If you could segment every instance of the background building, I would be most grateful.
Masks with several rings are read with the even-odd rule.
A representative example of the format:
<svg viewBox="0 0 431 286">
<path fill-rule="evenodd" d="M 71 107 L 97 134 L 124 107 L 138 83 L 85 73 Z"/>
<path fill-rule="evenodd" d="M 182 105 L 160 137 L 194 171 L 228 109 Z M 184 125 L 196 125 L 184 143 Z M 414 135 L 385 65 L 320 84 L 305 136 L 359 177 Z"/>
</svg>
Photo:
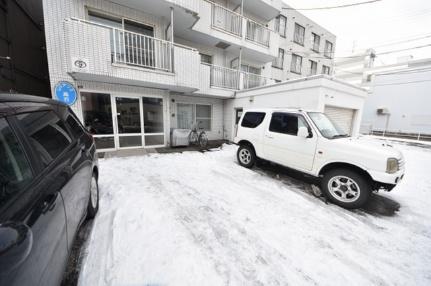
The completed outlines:
<svg viewBox="0 0 431 286">
<path fill-rule="evenodd" d="M 431 59 L 411 61 L 405 66 L 390 71 L 377 73 L 372 80 L 370 93 L 366 101 L 364 109 L 361 130 L 364 134 L 372 132 L 379 134 L 392 135 L 417 139 L 419 138 L 431 140 L 431 99 L 430 95 L 431 87 Z"/>
<path fill-rule="evenodd" d="M 369 49 L 362 53 L 351 54 L 352 55 L 336 59 L 335 62 L 335 71 L 334 73 L 335 77 L 348 83 L 363 87 L 368 87 L 375 66 L 374 62 L 376 57 L 376 53 L 373 49 Z"/>
<path fill-rule="evenodd" d="M 45 45 L 43 21 L 42 0 L 34 0 L 30 1 L 20 0 L 0 0 L 0 92 L 16 92 L 47 97 L 51 97 L 49 86 L 48 73 L 48 68 Z"/>
<path fill-rule="evenodd" d="M 334 66 L 334 57 L 336 41 L 336 36 L 314 22 L 289 6 L 283 3 L 281 14 L 274 20 L 274 29 L 280 36 L 280 44 L 277 58 L 265 65 L 265 75 L 273 79 L 277 82 L 320 74 L 332 75 Z"/>
</svg>

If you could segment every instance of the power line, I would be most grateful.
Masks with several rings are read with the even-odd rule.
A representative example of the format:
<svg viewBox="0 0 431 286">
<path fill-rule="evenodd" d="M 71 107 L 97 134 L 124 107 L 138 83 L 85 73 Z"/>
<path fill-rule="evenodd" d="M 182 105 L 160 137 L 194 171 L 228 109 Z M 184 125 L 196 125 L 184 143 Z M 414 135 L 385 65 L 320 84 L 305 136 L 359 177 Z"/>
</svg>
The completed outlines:
<svg viewBox="0 0 431 286">
<path fill-rule="evenodd" d="M 335 6 L 320 7 L 310 8 L 300 8 L 284 7 L 281 9 L 292 10 L 326 10 L 331 9 L 344 8 L 361 5 L 368 4 L 369 4 L 382 1 L 383 0 L 372 0 L 370 1 L 361 2 L 355 3 L 347 4 Z"/>
</svg>

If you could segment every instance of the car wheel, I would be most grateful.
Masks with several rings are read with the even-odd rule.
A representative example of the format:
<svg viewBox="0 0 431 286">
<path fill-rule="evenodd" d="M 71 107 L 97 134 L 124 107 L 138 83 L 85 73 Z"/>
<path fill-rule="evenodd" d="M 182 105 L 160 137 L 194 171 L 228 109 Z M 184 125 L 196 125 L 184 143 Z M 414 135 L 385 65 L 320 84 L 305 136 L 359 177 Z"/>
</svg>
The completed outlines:
<svg viewBox="0 0 431 286">
<path fill-rule="evenodd" d="M 326 197 L 335 204 L 348 209 L 354 209 L 363 206 L 369 199 L 371 191 L 369 180 L 359 173 L 350 170 L 340 169 L 335 169 L 327 172 L 324 176 L 321 183 L 321 188 Z"/>
<path fill-rule="evenodd" d="M 237 154 L 237 158 L 240 165 L 247 168 L 251 168 L 255 163 L 256 159 L 256 157 L 255 153 L 253 149 L 250 145 L 241 145 L 238 149 Z"/>
<path fill-rule="evenodd" d="M 87 219 L 91 219 L 95 217 L 97 213 L 99 206 L 99 191 L 97 179 L 94 173 L 91 180 L 90 189 L 90 196 L 87 209 Z"/>
</svg>

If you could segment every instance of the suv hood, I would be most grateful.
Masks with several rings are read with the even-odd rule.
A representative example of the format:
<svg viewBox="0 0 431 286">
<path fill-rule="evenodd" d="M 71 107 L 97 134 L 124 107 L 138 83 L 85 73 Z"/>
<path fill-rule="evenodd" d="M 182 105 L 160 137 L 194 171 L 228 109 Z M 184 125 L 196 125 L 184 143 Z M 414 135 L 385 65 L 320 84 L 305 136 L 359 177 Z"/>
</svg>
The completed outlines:
<svg viewBox="0 0 431 286">
<path fill-rule="evenodd" d="M 391 158 L 395 158 L 399 159 L 403 158 L 402 152 L 395 148 L 390 144 L 386 142 L 379 140 L 362 137 L 350 137 L 348 138 L 344 138 L 332 139 L 333 142 L 341 148 L 347 148 L 353 151 L 364 152 L 363 154 L 374 154 L 379 157 Z"/>
</svg>

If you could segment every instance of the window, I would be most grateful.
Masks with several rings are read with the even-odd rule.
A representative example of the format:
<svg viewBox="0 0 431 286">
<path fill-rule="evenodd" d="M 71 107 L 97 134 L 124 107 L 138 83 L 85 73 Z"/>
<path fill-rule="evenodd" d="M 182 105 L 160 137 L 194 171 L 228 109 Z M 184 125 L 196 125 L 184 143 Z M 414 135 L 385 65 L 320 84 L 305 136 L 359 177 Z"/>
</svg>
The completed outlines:
<svg viewBox="0 0 431 286">
<path fill-rule="evenodd" d="M 82 128 L 81 125 L 73 115 L 69 114 L 66 120 L 66 122 L 70 128 L 72 132 L 72 135 L 76 138 L 80 138 L 83 133 L 84 133 Z"/>
<path fill-rule="evenodd" d="M 212 56 L 200 53 L 199 54 L 201 59 L 201 63 L 212 64 Z"/>
<path fill-rule="evenodd" d="M 265 117 L 266 114 L 263 112 L 246 112 L 241 123 L 242 128 L 243 127 L 250 128 L 255 128 L 259 126 L 263 121 Z"/>
<path fill-rule="evenodd" d="M 316 75 L 317 73 L 317 62 L 313 61 L 314 60 L 309 60 L 310 64 L 310 75 Z"/>
<path fill-rule="evenodd" d="M 280 69 L 283 69 L 284 61 L 284 53 L 285 53 L 283 49 L 280 48 L 279 50 L 278 57 L 273 61 L 272 66 Z"/>
<path fill-rule="evenodd" d="M 36 112 L 17 115 L 17 117 L 23 127 L 25 133 L 29 138 L 30 143 L 38 154 L 44 166 L 47 166 L 63 152 L 69 145 L 72 141 L 63 123 L 55 113 L 51 111 L 46 111 L 42 112 Z"/>
<path fill-rule="evenodd" d="M 326 66 L 327 65 L 323 65 L 322 68 L 322 74 L 330 75 L 330 67 Z"/>
<path fill-rule="evenodd" d="M 199 129 L 207 130 L 210 131 L 211 129 L 211 106 L 209 105 L 196 105 L 196 124 Z"/>
<path fill-rule="evenodd" d="M 144 97 L 142 99 L 144 118 L 144 133 L 164 133 L 163 114 L 163 98 L 150 98 Z"/>
<path fill-rule="evenodd" d="M 23 151 L 17 139 L 14 135 L 5 118 L 0 118 L 0 197 L 0 208 L 17 195 L 29 184 L 32 179 L 32 174 L 31 169 Z"/>
<path fill-rule="evenodd" d="M 301 74 L 302 62 L 302 57 L 298 55 L 294 54 L 292 54 L 291 68 L 291 72 L 299 74 Z"/>
<path fill-rule="evenodd" d="M 186 129 L 192 129 L 195 123 L 197 127 L 202 129 L 206 131 L 211 131 L 212 119 L 212 109 L 211 105 L 193 104 L 177 103 L 177 128 Z"/>
<path fill-rule="evenodd" d="M 304 45 L 304 41 L 305 29 L 304 27 L 296 23 L 295 22 L 294 38 L 294 42 L 300 45 Z"/>
<path fill-rule="evenodd" d="M 326 40 L 325 45 L 324 56 L 330 58 L 332 58 L 333 50 L 333 44 L 329 41 Z"/>
<path fill-rule="evenodd" d="M 286 29 L 287 19 L 285 16 L 281 15 L 279 15 L 275 20 L 275 28 L 276 32 L 278 32 L 282 37 L 286 37 Z"/>
<path fill-rule="evenodd" d="M 269 131 L 279 133 L 297 136 L 298 131 L 299 127 L 305 127 L 308 129 L 310 128 L 302 116 L 294 114 L 282 113 L 273 113 L 269 127 Z"/>
<path fill-rule="evenodd" d="M 320 36 L 314 33 L 312 33 L 312 50 L 318 53 L 319 53 L 320 47 Z"/>
<path fill-rule="evenodd" d="M 113 127 L 111 105 L 111 99 L 110 94 L 81 92 L 81 97 L 84 122 L 84 125 L 90 133 L 99 135 L 102 134 L 113 134 Z"/>
</svg>

